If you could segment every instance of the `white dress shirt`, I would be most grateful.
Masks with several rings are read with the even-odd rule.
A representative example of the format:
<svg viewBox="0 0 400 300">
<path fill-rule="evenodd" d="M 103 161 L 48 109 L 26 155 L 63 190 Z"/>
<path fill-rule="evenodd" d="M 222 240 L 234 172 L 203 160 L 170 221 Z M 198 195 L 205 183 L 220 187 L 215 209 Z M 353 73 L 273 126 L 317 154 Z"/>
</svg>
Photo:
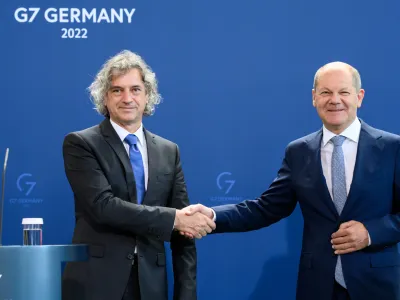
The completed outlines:
<svg viewBox="0 0 400 300">
<path fill-rule="evenodd" d="M 138 148 L 141 153 L 143 162 L 145 177 L 145 189 L 147 192 L 148 176 L 148 157 L 146 140 L 144 134 L 143 128 L 143 124 L 141 124 L 139 128 L 134 134 L 137 136 L 138 140 L 138 145 L 137 143 Z M 131 134 L 131 133 L 110 119 L 111 124 L 117 133 L 123 144 L 127 152 L 127 153 L 129 157 L 129 144 L 125 142 L 125 139 L 127 135 Z M 137 253 L 137 247 L 135 247 L 134 253 Z"/>
<path fill-rule="evenodd" d="M 345 170 L 346 184 L 346 191 L 348 196 L 350 188 L 352 182 L 357 153 L 358 144 L 361 127 L 360 121 L 356 118 L 353 123 L 339 135 L 346 137 L 345 141 L 344 141 L 342 146 L 344 157 Z M 332 137 L 337 136 L 324 126 L 323 127 L 323 136 L 321 146 L 321 161 L 322 165 L 323 173 L 325 177 L 328 189 L 332 199 L 333 199 L 332 190 L 332 185 L 331 162 L 334 146 L 331 140 Z"/>
<path fill-rule="evenodd" d="M 137 136 L 138 140 L 138 148 L 142 156 L 145 178 L 145 189 L 147 192 L 148 178 L 148 157 L 146 140 L 144 134 L 143 127 L 142 123 L 138 129 L 134 134 Z M 127 153 L 129 157 L 129 144 L 124 141 L 127 135 L 131 134 L 131 133 L 110 119 L 110 121 L 113 127 L 117 133 L 123 144 L 127 152 Z"/>
</svg>

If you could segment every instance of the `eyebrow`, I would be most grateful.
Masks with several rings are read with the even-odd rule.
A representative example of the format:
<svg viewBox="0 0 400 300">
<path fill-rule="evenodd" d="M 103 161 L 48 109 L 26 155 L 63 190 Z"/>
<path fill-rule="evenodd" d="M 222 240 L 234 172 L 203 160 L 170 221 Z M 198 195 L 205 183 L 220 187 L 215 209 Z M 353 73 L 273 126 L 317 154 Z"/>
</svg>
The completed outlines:
<svg viewBox="0 0 400 300">
<path fill-rule="evenodd" d="M 328 88 L 324 87 L 320 89 L 319 92 L 324 91 L 330 91 L 330 92 L 332 91 Z"/>
<path fill-rule="evenodd" d="M 120 89 L 125 89 L 121 86 L 115 85 L 116 86 L 111 85 L 113 86 L 110 86 L 110 90 L 113 89 L 119 88 Z M 144 88 L 140 85 L 133 85 L 128 88 Z"/>
<path fill-rule="evenodd" d="M 328 88 L 324 87 L 320 89 L 319 92 L 326 91 L 333 92 Z M 348 93 L 349 89 L 346 87 L 343 88 L 338 91 L 340 92 L 347 91 Z"/>
</svg>

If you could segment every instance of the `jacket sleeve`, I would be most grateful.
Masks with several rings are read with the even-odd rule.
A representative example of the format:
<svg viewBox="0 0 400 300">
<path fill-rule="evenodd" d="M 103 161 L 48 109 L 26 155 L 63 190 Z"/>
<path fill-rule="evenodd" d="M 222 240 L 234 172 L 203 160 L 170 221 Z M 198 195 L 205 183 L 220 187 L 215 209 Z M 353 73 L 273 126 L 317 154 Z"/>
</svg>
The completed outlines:
<svg viewBox="0 0 400 300">
<path fill-rule="evenodd" d="M 290 149 L 290 144 L 286 149 L 284 159 L 276 177 L 270 186 L 261 196 L 254 200 L 247 200 L 235 205 L 231 204 L 227 205 L 212 207 L 216 213 L 216 233 L 225 232 L 242 232 L 256 230 L 270 225 L 290 215 L 295 209 L 297 202 L 292 184 Z"/>
<path fill-rule="evenodd" d="M 362 222 L 368 231 L 371 241 L 371 247 L 380 247 L 391 246 L 396 244 L 400 242 L 400 142 L 398 141 L 397 145 L 397 149 L 395 157 L 394 179 L 393 184 L 393 198 L 392 213 L 385 216 L 381 218 Z"/>
</svg>

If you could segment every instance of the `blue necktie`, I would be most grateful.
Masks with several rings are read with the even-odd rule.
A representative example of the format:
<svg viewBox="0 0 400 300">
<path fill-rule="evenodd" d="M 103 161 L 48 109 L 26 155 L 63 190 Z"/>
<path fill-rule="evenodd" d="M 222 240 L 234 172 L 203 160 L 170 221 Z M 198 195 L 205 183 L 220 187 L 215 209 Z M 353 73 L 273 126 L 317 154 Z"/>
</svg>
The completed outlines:
<svg viewBox="0 0 400 300">
<path fill-rule="evenodd" d="M 334 149 L 333 149 L 331 166 L 332 168 L 332 189 L 333 201 L 336 208 L 340 216 L 347 199 L 346 182 L 345 169 L 344 156 L 343 152 L 342 145 L 346 138 L 343 136 L 334 136 L 331 140 L 334 145 Z M 341 261 L 341 257 L 338 256 L 337 264 L 335 270 L 335 278 L 337 282 L 341 285 L 346 288 L 346 286 L 343 274 Z"/>
<path fill-rule="evenodd" d="M 130 147 L 129 150 L 129 156 L 135 178 L 137 195 L 137 200 L 138 204 L 141 204 L 144 198 L 145 192 L 145 177 L 143 161 L 142 156 L 137 145 L 138 140 L 136 135 L 130 134 L 124 139 Z"/>
</svg>

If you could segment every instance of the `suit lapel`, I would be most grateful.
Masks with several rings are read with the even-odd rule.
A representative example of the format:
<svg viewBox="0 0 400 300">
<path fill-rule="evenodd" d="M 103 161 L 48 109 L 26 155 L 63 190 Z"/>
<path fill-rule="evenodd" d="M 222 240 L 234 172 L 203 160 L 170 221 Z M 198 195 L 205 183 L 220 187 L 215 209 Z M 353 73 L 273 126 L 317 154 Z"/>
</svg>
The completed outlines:
<svg viewBox="0 0 400 300">
<path fill-rule="evenodd" d="M 383 143 L 380 143 L 381 134 L 376 130 L 361 121 L 361 128 L 357 152 L 356 161 L 354 169 L 352 182 L 346 203 L 343 209 L 341 216 L 345 216 L 350 211 L 360 195 L 359 190 L 368 177 L 376 172 L 384 145 Z"/>
<path fill-rule="evenodd" d="M 130 161 L 123 144 L 118 135 L 115 131 L 110 122 L 109 119 L 105 119 L 100 125 L 101 131 L 106 141 L 111 147 L 121 162 L 125 176 L 126 181 L 128 189 L 129 197 L 130 200 L 137 203 L 136 190 L 136 185 L 134 180 L 134 176 L 132 168 Z"/>
<path fill-rule="evenodd" d="M 308 145 L 310 150 L 308 159 L 308 163 L 309 167 L 307 169 L 308 173 L 307 176 L 312 179 L 310 181 L 315 183 L 316 189 L 319 197 L 318 197 L 329 210 L 333 219 L 337 219 L 339 216 L 337 211 L 334 205 L 327 186 L 325 177 L 323 173 L 321 158 L 322 129 L 316 133 L 316 134 L 306 141 Z"/>
<path fill-rule="evenodd" d="M 151 199 L 153 199 L 152 194 L 155 190 L 157 182 L 157 167 L 160 163 L 160 153 L 159 153 L 155 137 L 155 135 L 148 131 L 149 130 L 144 129 L 147 147 L 148 161 L 148 179 L 147 190 L 142 204 L 151 204 Z"/>
</svg>

